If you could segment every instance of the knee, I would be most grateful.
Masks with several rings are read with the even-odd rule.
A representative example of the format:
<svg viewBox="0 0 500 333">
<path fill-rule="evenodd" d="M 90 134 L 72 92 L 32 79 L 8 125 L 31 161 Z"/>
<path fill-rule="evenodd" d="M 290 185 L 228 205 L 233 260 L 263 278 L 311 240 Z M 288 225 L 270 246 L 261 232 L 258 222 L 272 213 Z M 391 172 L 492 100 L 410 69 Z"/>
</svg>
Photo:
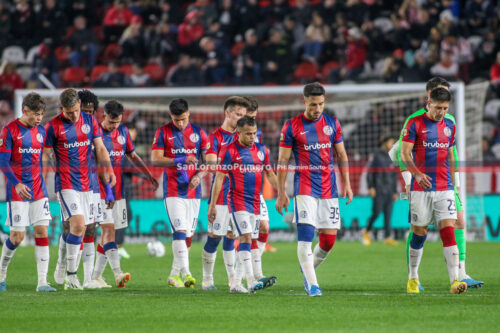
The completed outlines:
<svg viewBox="0 0 500 333">
<path fill-rule="evenodd" d="M 15 246 L 18 246 L 24 239 L 24 237 L 25 233 L 23 232 L 16 231 L 12 231 L 10 234 L 9 238 L 11 243 Z"/>
<path fill-rule="evenodd" d="M 331 251 L 331 250 L 333 247 L 336 239 L 336 235 L 334 234 L 327 234 L 320 232 L 319 235 L 319 247 L 323 250 L 327 252 Z"/>
<path fill-rule="evenodd" d="M 48 237 L 47 227 L 43 226 L 39 226 L 34 228 L 34 234 L 35 238 L 44 238 Z"/>
<path fill-rule="evenodd" d="M 62 227 L 64 235 L 67 236 L 69 233 L 70 228 L 70 224 L 68 220 L 67 221 L 63 221 Z"/>
<path fill-rule="evenodd" d="M 85 231 L 85 237 L 95 237 L 96 224 L 94 223 L 89 225 L 88 225 Z"/>
<path fill-rule="evenodd" d="M 239 242 L 242 243 L 246 243 L 251 244 L 252 240 L 250 232 L 249 234 L 245 234 L 240 236 L 239 238 Z"/>
<path fill-rule="evenodd" d="M 259 227 L 260 233 L 269 233 L 269 225 L 268 221 L 264 220 L 261 220 L 260 223 Z"/>
</svg>

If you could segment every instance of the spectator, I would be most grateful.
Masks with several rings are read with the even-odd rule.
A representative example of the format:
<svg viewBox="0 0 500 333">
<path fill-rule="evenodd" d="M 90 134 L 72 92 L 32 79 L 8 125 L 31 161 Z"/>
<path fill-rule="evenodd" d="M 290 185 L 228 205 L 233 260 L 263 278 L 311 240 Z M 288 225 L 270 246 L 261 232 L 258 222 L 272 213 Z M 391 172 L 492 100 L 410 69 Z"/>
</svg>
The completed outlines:
<svg viewBox="0 0 500 333">
<path fill-rule="evenodd" d="M 95 87 L 109 87 L 114 88 L 125 87 L 129 85 L 129 81 L 127 77 L 121 72 L 119 70 L 116 62 L 113 61 L 108 64 L 108 72 L 103 73 L 99 78 L 94 84 Z"/>
<path fill-rule="evenodd" d="M 10 45 L 10 42 L 12 38 L 10 33 L 11 27 L 11 14 L 7 3 L 3 1 L 0 1 L 0 52 L 6 46 Z"/>
<path fill-rule="evenodd" d="M 417 22 L 411 25 L 412 34 L 417 38 L 421 40 L 425 39 L 430 35 L 430 31 L 433 25 L 430 21 L 430 19 L 428 11 L 424 9 L 419 9 L 417 15 Z"/>
<path fill-rule="evenodd" d="M 499 159 L 497 157 L 492 150 L 490 142 L 491 142 L 490 138 L 486 137 L 482 137 L 482 149 L 483 163 L 486 164 L 490 164 L 495 162 Z"/>
<path fill-rule="evenodd" d="M 70 62 L 72 66 L 80 66 L 80 59 L 84 57 L 88 58 L 88 64 L 90 68 L 94 67 L 96 63 L 98 50 L 97 39 L 94 33 L 91 29 L 86 28 L 86 19 L 82 16 L 77 16 L 74 21 L 75 30 L 70 36 L 68 40 L 72 51 L 69 57 Z"/>
<path fill-rule="evenodd" d="M 238 13 L 235 7 L 232 3 L 232 0 L 222 0 L 219 10 L 219 17 L 218 21 L 220 24 L 221 31 L 232 41 L 237 32 L 237 26 L 239 22 L 238 17 Z"/>
<path fill-rule="evenodd" d="M 176 1 L 168 0 L 159 0 L 159 7 L 158 11 L 155 15 L 155 21 L 171 24 L 178 25 L 182 23 L 183 17 L 180 10 L 179 6 Z"/>
<path fill-rule="evenodd" d="M 419 50 L 422 52 L 429 62 L 433 63 L 437 62 L 437 54 L 438 56 L 440 51 L 441 45 L 441 34 L 438 29 L 434 27 L 431 30 L 430 36 L 427 40 L 423 42 Z"/>
<path fill-rule="evenodd" d="M 7 100 L 12 102 L 14 97 L 14 91 L 17 89 L 24 89 L 24 84 L 22 79 L 16 70 L 16 65 L 8 62 L 4 61 L 0 68 L 0 100 Z"/>
<path fill-rule="evenodd" d="M 126 0 L 115 0 L 113 6 L 109 8 L 105 15 L 103 23 L 104 27 L 104 33 L 108 42 L 112 42 L 117 40 L 121 35 L 127 26 L 131 23 L 133 15 L 132 11 L 126 6 Z"/>
<path fill-rule="evenodd" d="M 11 34 L 16 43 L 20 44 L 26 49 L 30 47 L 33 43 L 34 32 L 35 24 L 35 17 L 34 12 L 27 0 L 17 0 L 15 8 L 11 16 Z"/>
<path fill-rule="evenodd" d="M 387 58 L 384 67 L 384 82 L 397 83 L 404 82 L 404 74 L 406 66 L 404 60 L 404 51 L 401 49 L 397 49 L 393 52 L 392 56 Z"/>
<path fill-rule="evenodd" d="M 330 29 L 327 25 L 323 23 L 322 17 L 316 12 L 312 16 L 312 23 L 307 27 L 306 32 L 306 40 L 307 40 L 304 44 L 304 57 L 308 60 L 314 62 L 318 61 L 322 51 L 324 43 L 331 38 Z"/>
<path fill-rule="evenodd" d="M 139 64 L 138 63 L 134 63 L 132 69 L 133 67 L 133 71 L 129 78 L 130 84 L 131 86 L 136 87 L 148 87 L 152 85 L 152 83 L 149 74 L 148 74 L 143 71 L 143 67 Z"/>
<path fill-rule="evenodd" d="M 459 36 L 457 27 L 450 29 L 448 36 L 441 42 L 441 50 L 448 51 L 450 52 L 452 61 L 458 64 L 459 68 L 459 73 L 462 80 L 469 83 L 469 65 L 474 60 L 470 44 L 465 38 Z"/>
<path fill-rule="evenodd" d="M 297 22 L 293 16 L 290 15 L 285 18 L 281 28 L 283 32 L 283 39 L 287 46 L 291 48 L 294 60 L 298 59 L 297 55 L 299 54 L 299 50 L 303 47 L 306 39 L 304 26 L 300 23 Z"/>
<path fill-rule="evenodd" d="M 476 51 L 476 61 L 474 61 L 472 65 L 476 65 L 477 71 L 476 73 L 480 73 L 480 75 L 486 77 L 491 65 L 495 62 L 496 58 L 496 52 L 499 48 L 498 47 L 498 42 L 495 35 L 494 31 L 488 31 L 485 39 L 481 43 Z"/>
<path fill-rule="evenodd" d="M 192 12 L 196 12 L 199 16 L 200 22 L 205 29 L 208 28 L 210 22 L 217 18 L 217 11 L 214 5 L 210 3 L 210 0 L 196 0 L 193 4 L 189 6 L 187 10 L 188 14 Z"/>
<path fill-rule="evenodd" d="M 231 44 L 232 38 L 232 37 L 225 32 L 226 31 L 221 30 L 221 24 L 218 20 L 214 19 L 213 21 L 209 23 L 208 29 L 205 34 L 204 36 L 213 38 L 216 42 L 220 43 L 226 46 Z"/>
<path fill-rule="evenodd" d="M 393 47 L 385 37 L 383 32 L 376 26 L 374 24 L 372 20 L 366 20 L 362 27 L 362 34 L 366 37 L 367 47 L 367 55 L 368 59 L 371 63 L 375 63 L 377 59 L 380 59 L 384 55 Z"/>
<path fill-rule="evenodd" d="M 343 2 L 344 1 L 336 0 L 324 0 L 322 4 L 319 7 L 319 11 L 323 17 L 324 21 L 327 22 L 333 18 L 335 18 L 338 13 L 342 13 L 345 12 L 345 8 Z"/>
<path fill-rule="evenodd" d="M 242 35 L 249 29 L 253 28 L 257 28 L 257 24 L 260 20 L 260 8 L 258 4 L 258 0 L 248 0 L 240 4 L 239 9 L 239 29 L 238 33 Z M 262 23 L 261 26 L 265 26 L 265 23 Z"/>
<path fill-rule="evenodd" d="M 282 34 L 280 30 L 274 28 L 270 30 L 270 36 L 268 44 L 263 51 L 264 57 L 264 67 L 263 69 L 264 81 L 282 84 L 286 82 L 288 76 L 291 72 L 293 59 L 290 58 L 290 49 L 284 42 L 282 39 Z"/>
<path fill-rule="evenodd" d="M 262 11 L 262 17 L 264 18 L 264 22 L 269 26 L 273 26 L 275 24 L 282 22 L 286 16 L 290 13 L 290 9 L 288 4 L 286 0 L 272 0 L 272 2 L 269 6 L 265 7 Z"/>
<path fill-rule="evenodd" d="M 496 62 L 491 66 L 490 71 L 490 79 L 492 83 L 500 83 L 500 53 L 499 51 L 496 55 Z"/>
<path fill-rule="evenodd" d="M 414 56 L 415 60 L 414 64 L 406 72 L 405 81 L 414 82 L 425 82 L 431 78 L 430 70 L 430 66 L 425 57 L 421 51 L 417 51 Z"/>
<path fill-rule="evenodd" d="M 485 28 L 488 21 L 491 17 L 494 12 L 494 8 L 489 0 L 467 0 L 464 11 L 466 20 L 470 30 L 470 34 L 480 34 L 483 28 Z"/>
<path fill-rule="evenodd" d="M 367 5 L 363 1 L 359 0 L 346 0 L 346 16 L 347 20 L 356 26 L 361 26 L 365 20 L 369 16 L 368 14 Z"/>
<path fill-rule="evenodd" d="M 58 63 L 54 53 L 50 46 L 42 42 L 39 47 L 38 51 L 33 61 L 32 68 L 31 80 L 37 82 L 38 89 L 45 87 L 39 79 L 39 74 L 43 74 L 46 78 L 50 80 L 55 87 L 59 87 L 60 85 L 58 70 Z"/>
<path fill-rule="evenodd" d="M 314 21 L 313 14 L 313 10 L 312 6 L 308 3 L 308 0 L 296 0 L 296 4 L 295 7 L 292 12 L 291 16 L 295 18 L 296 22 L 303 25 L 304 26 L 308 25 L 311 23 L 311 19 L 312 17 Z"/>
<path fill-rule="evenodd" d="M 169 72 L 166 79 L 167 86 L 197 86 L 202 85 L 203 81 L 201 75 L 200 68 L 193 64 L 190 56 L 186 54 L 181 54 L 179 58 L 178 64 L 173 67 Z"/>
<path fill-rule="evenodd" d="M 56 46 L 60 44 L 61 31 L 65 31 L 67 27 L 68 22 L 67 22 L 65 13 L 60 9 L 55 0 L 45 0 L 41 10 L 38 13 L 36 19 L 36 24 L 37 28 L 36 30 L 37 40 L 42 40 L 49 39 L 52 41 L 52 45 Z"/>
<path fill-rule="evenodd" d="M 200 47 L 205 54 L 205 58 L 202 67 L 204 78 L 207 85 L 224 83 L 224 81 L 229 72 L 228 68 L 230 64 L 230 54 L 227 49 L 220 44 L 216 44 L 213 38 L 209 37 L 203 37 L 200 42 Z"/>
<path fill-rule="evenodd" d="M 458 77 L 458 72 L 459 68 L 457 63 L 452 60 L 452 56 L 450 51 L 441 51 L 441 58 L 440 62 L 431 67 L 431 74 L 434 76 L 440 76 L 444 78 L 449 81 L 456 81 Z"/>
<path fill-rule="evenodd" d="M 248 76 L 252 78 L 252 84 L 256 85 L 260 85 L 262 81 L 262 49 L 258 42 L 257 35 L 254 29 L 249 29 L 245 34 L 245 44 L 242 50 L 241 55 L 239 59 L 239 67 L 237 70 L 237 83 L 239 84 L 247 81 L 244 79 Z"/>
<path fill-rule="evenodd" d="M 136 15 L 132 18 L 130 26 L 126 28 L 121 37 L 119 43 L 122 47 L 122 52 L 121 56 L 124 60 L 129 62 L 138 61 L 144 61 L 147 57 L 146 44 L 142 29 L 142 18 Z"/>
<path fill-rule="evenodd" d="M 146 45 L 148 46 L 148 53 L 149 57 L 158 58 L 162 61 L 162 58 L 175 58 L 176 54 L 177 40 L 177 36 L 172 30 L 171 25 L 166 23 L 160 22 L 154 29 L 147 39 Z"/>
<path fill-rule="evenodd" d="M 204 29 L 202 25 L 198 23 L 199 21 L 199 15 L 198 11 L 190 11 L 186 16 L 183 23 L 179 26 L 178 39 L 179 46 L 186 52 L 190 54 L 196 54 L 198 48 L 197 44 L 204 34 Z"/>
<path fill-rule="evenodd" d="M 366 59 L 366 42 L 362 35 L 362 31 L 358 28 L 351 28 L 348 32 L 348 42 L 344 66 L 340 69 L 336 68 L 330 72 L 330 81 L 333 83 L 337 83 L 341 80 L 355 80 L 363 72 Z"/>
</svg>

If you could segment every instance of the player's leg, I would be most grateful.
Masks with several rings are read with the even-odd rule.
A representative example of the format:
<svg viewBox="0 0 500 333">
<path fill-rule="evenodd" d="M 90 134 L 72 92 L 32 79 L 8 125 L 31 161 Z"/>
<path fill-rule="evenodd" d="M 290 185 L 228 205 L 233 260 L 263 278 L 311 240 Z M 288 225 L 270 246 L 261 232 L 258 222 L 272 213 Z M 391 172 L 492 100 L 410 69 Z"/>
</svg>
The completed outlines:
<svg viewBox="0 0 500 333">
<path fill-rule="evenodd" d="M 121 268 L 120 257 L 118 252 L 118 248 L 115 242 L 115 230 L 127 227 L 128 223 L 125 199 L 121 199 L 116 201 L 112 209 L 112 224 L 105 224 L 103 228 L 106 228 L 105 236 L 103 239 L 103 247 L 110 266 L 113 272 L 117 288 L 123 288 L 130 279 L 131 278 L 130 273 L 123 272 Z"/>
<path fill-rule="evenodd" d="M 192 238 L 196 230 L 199 212 L 200 206 L 200 199 L 183 199 L 187 201 L 187 220 L 186 239 L 185 241 L 187 250 L 187 254 L 184 258 L 183 266 L 181 269 L 181 275 L 183 279 L 184 286 L 188 288 L 194 288 L 196 281 L 192 275 L 190 271 L 189 264 L 189 250 L 191 246 Z"/>
<path fill-rule="evenodd" d="M 365 245 L 370 245 L 371 243 L 371 237 L 370 233 L 373 226 L 373 224 L 380 214 L 382 207 L 383 201 L 382 203 L 383 197 L 384 196 L 378 195 L 377 195 L 373 198 L 372 203 L 372 214 L 369 219 L 367 223 L 367 227 L 362 230 L 362 243 Z"/>
<path fill-rule="evenodd" d="M 340 227 L 340 214 L 338 200 L 337 198 L 332 198 L 330 199 L 318 199 L 319 203 L 318 212 L 318 219 L 317 228 L 319 232 L 318 236 L 319 240 L 318 244 L 315 247 L 313 252 L 314 256 L 314 268 L 316 269 L 326 258 L 331 251 L 335 243 L 337 232 Z"/>
<path fill-rule="evenodd" d="M 186 233 L 188 222 L 188 203 L 186 199 L 174 197 L 169 197 L 164 199 L 166 211 L 171 225 L 173 234 L 172 247 L 173 259 L 171 271 L 168 280 L 168 285 L 173 287 L 180 288 L 185 286 L 181 277 L 181 271 L 185 269 L 185 267 L 188 263 L 188 251 L 186 243 Z"/>
<path fill-rule="evenodd" d="M 57 290 L 55 288 L 51 287 L 47 281 L 47 275 L 48 271 L 50 254 L 49 253 L 49 242 L 47 228 L 50 220 L 43 220 L 34 225 L 35 247 L 35 256 L 37 267 L 38 278 L 38 282 L 36 290 L 40 292 L 54 292 Z"/>
<path fill-rule="evenodd" d="M 394 203 L 392 195 L 385 195 L 384 198 L 383 210 L 384 216 L 384 243 L 388 245 L 396 245 L 399 243 L 394 239 L 392 238 L 391 233 L 392 232 L 391 225 L 391 219 L 393 204 Z"/>
<path fill-rule="evenodd" d="M 464 212 L 460 197 L 456 191 L 455 193 L 455 200 L 457 208 L 457 221 L 455 227 L 455 237 L 459 253 L 459 280 L 467 283 L 468 288 L 477 288 L 481 287 L 485 282 L 477 280 L 471 278 L 466 272 L 465 266 L 466 256 L 466 238 L 465 225 Z"/>
<path fill-rule="evenodd" d="M 259 232 L 257 242 L 258 248 L 260 249 L 261 255 L 265 252 L 266 245 L 269 234 L 269 217 L 267 205 L 264 198 L 262 194 L 260 196 L 260 203 L 259 226 Z"/>
<path fill-rule="evenodd" d="M 230 227 L 231 231 L 227 232 L 223 239 L 223 258 L 226 271 L 228 278 L 228 286 L 231 287 L 234 278 L 236 274 L 236 259 L 237 255 L 235 249 L 234 242 L 235 244 L 235 236 L 232 231 L 233 229 L 230 222 Z"/>
<path fill-rule="evenodd" d="M 82 257 L 84 272 L 84 281 L 83 288 L 94 289 L 102 287 L 97 283 L 93 282 L 92 275 L 94 271 L 95 251 L 95 242 L 96 226 L 96 222 L 87 226 L 84 236 L 83 241 L 83 246 Z"/>
<path fill-rule="evenodd" d="M 67 242 L 66 242 L 70 227 L 69 220 L 62 221 L 62 228 L 58 246 L 58 257 L 56 265 L 56 268 L 54 272 L 54 279 L 56 283 L 62 285 L 66 276 L 66 266 L 67 262 L 66 258 L 67 250 Z M 63 216 L 61 212 L 61 217 Z"/>
</svg>

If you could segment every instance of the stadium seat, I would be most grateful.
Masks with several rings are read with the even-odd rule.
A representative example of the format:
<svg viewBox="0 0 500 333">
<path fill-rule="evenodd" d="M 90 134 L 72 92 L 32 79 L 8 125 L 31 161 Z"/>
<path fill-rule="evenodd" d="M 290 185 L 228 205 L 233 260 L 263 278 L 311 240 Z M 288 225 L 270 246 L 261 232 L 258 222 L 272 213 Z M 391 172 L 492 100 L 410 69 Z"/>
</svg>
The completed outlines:
<svg viewBox="0 0 500 333">
<path fill-rule="evenodd" d="M 2 56 L 2 61 L 7 61 L 14 64 L 21 64 L 25 62 L 25 53 L 23 49 L 19 46 L 9 46 L 4 49 Z"/>
<path fill-rule="evenodd" d="M 55 48 L 55 54 L 56 58 L 59 63 L 63 63 L 67 61 L 71 52 L 69 48 L 69 47 L 62 46 Z"/>
<path fill-rule="evenodd" d="M 307 80 L 316 79 L 317 77 L 318 71 L 318 67 L 314 63 L 308 62 L 301 62 L 297 67 L 294 73 L 294 77 L 300 80 Z"/>
<path fill-rule="evenodd" d="M 324 64 L 321 73 L 321 77 L 324 79 L 328 79 L 330 72 L 332 69 L 339 68 L 341 64 L 337 61 L 328 61 L 328 62 Z"/>
<path fill-rule="evenodd" d="M 119 67 L 119 71 L 126 75 L 126 76 L 130 76 L 133 72 L 133 66 L 131 65 L 122 65 Z"/>
<path fill-rule="evenodd" d="M 28 52 L 26 56 L 25 63 L 30 65 L 34 63 L 33 62 L 39 50 L 40 45 L 36 45 L 36 46 L 31 47 Z"/>
<path fill-rule="evenodd" d="M 148 63 L 143 69 L 143 71 L 149 75 L 151 80 L 154 82 L 159 82 L 164 80 L 165 76 L 165 72 L 163 68 L 163 67 L 156 63 Z"/>
<path fill-rule="evenodd" d="M 93 82 L 97 80 L 103 73 L 107 72 L 108 68 L 106 65 L 96 65 L 92 70 L 90 76 L 90 81 Z"/>
<path fill-rule="evenodd" d="M 64 70 L 63 79 L 61 80 L 68 84 L 73 85 L 79 85 L 83 83 L 85 81 L 86 75 L 85 69 L 81 67 L 69 67 Z"/>
<path fill-rule="evenodd" d="M 23 81 L 23 82 L 27 82 L 29 80 L 32 73 L 32 67 L 30 66 L 22 66 L 18 68 L 17 67 L 17 72 L 21 77 Z"/>
<path fill-rule="evenodd" d="M 100 58 L 100 62 L 108 62 L 114 60 L 115 60 L 120 56 L 121 52 L 121 46 L 118 44 L 111 44 L 107 45 L 102 54 Z"/>
</svg>

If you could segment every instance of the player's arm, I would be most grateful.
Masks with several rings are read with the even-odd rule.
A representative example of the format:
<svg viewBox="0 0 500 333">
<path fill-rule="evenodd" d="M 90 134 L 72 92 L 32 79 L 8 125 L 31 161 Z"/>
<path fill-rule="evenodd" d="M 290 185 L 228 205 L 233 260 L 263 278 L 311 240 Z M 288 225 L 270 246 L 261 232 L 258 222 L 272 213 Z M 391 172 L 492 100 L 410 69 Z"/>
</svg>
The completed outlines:
<svg viewBox="0 0 500 333">
<path fill-rule="evenodd" d="M 278 184 L 278 178 L 274 171 L 271 169 L 265 171 L 265 176 L 266 174 L 267 178 L 275 190 L 277 190 L 279 185 Z"/>
<path fill-rule="evenodd" d="M 455 175 L 456 167 L 455 163 L 454 146 L 448 149 L 448 157 L 449 161 L 450 175 Z M 455 188 L 456 184 L 456 181 L 454 176 L 451 177 L 454 188 Z"/>
<path fill-rule="evenodd" d="M 215 166 L 217 163 L 217 155 L 213 153 L 206 154 L 205 152 L 202 152 L 201 155 L 203 161 L 205 162 L 206 168 L 205 170 L 197 170 L 197 171 L 191 178 L 189 183 L 189 187 L 192 189 L 196 188 L 200 184 L 202 179 L 208 174 L 215 172 Z"/>
<path fill-rule="evenodd" d="M 187 156 L 172 158 L 164 156 L 164 149 L 153 149 L 151 158 L 154 165 L 157 166 L 166 167 L 175 166 L 178 164 L 196 164 L 198 163 L 198 159 L 196 157 L 192 156 Z"/>
<path fill-rule="evenodd" d="M 130 153 L 126 154 L 127 158 L 132 162 L 141 173 L 145 175 L 148 180 L 150 181 L 153 186 L 154 190 L 156 191 L 159 185 L 157 180 L 154 177 L 140 156 L 134 151 Z"/>
<path fill-rule="evenodd" d="M 217 172 L 214 181 L 212 189 L 211 198 L 218 198 L 219 195 L 222 189 L 222 184 L 223 186 L 224 178 L 228 175 L 225 173 L 221 172 Z M 212 199 L 208 211 L 208 219 L 210 223 L 214 223 L 216 216 L 216 199 Z"/>
<path fill-rule="evenodd" d="M 339 167 L 343 181 L 344 186 L 343 187 L 343 197 L 348 198 L 347 205 L 351 202 L 353 198 L 353 194 L 350 182 L 349 171 L 348 158 L 343 141 L 334 144 L 335 149 L 337 153 L 337 159 Z"/>
<path fill-rule="evenodd" d="M 9 133 L 5 127 L 2 132 L 0 137 L 2 141 L 0 144 L 0 169 L 4 174 L 7 179 L 14 185 L 16 191 L 23 200 L 27 200 L 31 198 L 31 191 L 29 187 L 21 183 L 17 177 L 12 169 L 11 164 L 11 160 L 12 138 L 10 132 Z"/>
<path fill-rule="evenodd" d="M 455 188 L 460 195 L 460 180 L 459 163 L 457 147 L 456 143 L 452 148 L 453 148 L 453 152 L 454 164 L 453 164 L 455 168 L 454 173 L 451 174 L 454 175 L 454 184 Z"/>
<path fill-rule="evenodd" d="M 412 175 L 420 186 L 425 189 L 430 188 L 432 186 L 430 182 L 433 179 L 419 170 L 413 161 L 411 157 L 411 153 L 414 147 L 414 143 L 406 141 L 402 141 L 401 154 L 402 162 L 406 168 Z"/>
<path fill-rule="evenodd" d="M 287 207 L 289 206 L 290 200 L 286 192 L 285 186 L 288 169 L 288 163 L 290 159 L 292 148 L 280 146 L 279 151 L 278 161 L 277 168 L 277 188 L 278 194 L 275 207 L 279 214 L 283 215 L 283 208 L 287 213 Z"/>
<path fill-rule="evenodd" d="M 42 176 L 45 181 L 51 165 L 53 154 L 53 148 L 44 146 L 42 154 Z"/>
<path fill-rule="evenodd" d="M 93 140 L 95 150 L 96 158 L 98 165 L 98 171 L 99 177 L 105 186 L 108 184 L 112 187 L 116 185 L 116 177 L 112 168 L 111 163 L 107 149 L 104 145 L 101 137 L 95 137 Z"/>
</svg>

